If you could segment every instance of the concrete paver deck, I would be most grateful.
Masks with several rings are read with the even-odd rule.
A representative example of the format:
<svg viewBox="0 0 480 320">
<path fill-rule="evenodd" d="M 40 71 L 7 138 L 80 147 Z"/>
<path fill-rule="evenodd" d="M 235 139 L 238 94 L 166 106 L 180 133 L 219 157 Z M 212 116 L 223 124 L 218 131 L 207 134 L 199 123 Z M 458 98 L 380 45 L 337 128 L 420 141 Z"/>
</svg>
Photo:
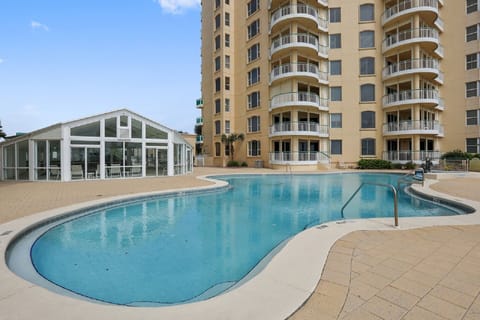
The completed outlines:
<svg viewBox="0 0 480 320">
<path fill-rule="evenodd" d="M 480 225 L 466 225 L 437 226 L 406 230 L 357 231 L 347 232 L 329 247 L 328 256 L 324 265 L 317 270 L 321 277 L 310 298 L 288 319 L 480 319 Z M 0 182 L 0 223 L 10 222 L 21 217 L 27 218 L 35 213 L 81 202 L 135 193 L 209 185 L 208 181 L 195 179 L 196 176 L 217 173 L 246 173 L 246 170 L 233 170 L 213 168 L 196 168 L 194 175 L 178 177 L 60 183 L 25 182 L 21 183 Z M 0 273 L 0 282 L 4 288 L 0 290 L 0 319 L 29 318 L 49 303 L 43 289 L 12 280 L 10 276 Z M 480 175 L 453 175 L 441 179 L 430 188 L 434 191 L 450 194 L 458 201 L 468 199 L 480 203 Z M 96 307 L 97 316 L 115 318 L 121 314 L 135 315 L 139 318 L 155 318 L 155 312 L 143 313 L 117 307 Z M 64 304 L 59 308 L 75 313 L 74 319 L 92 318 L 92 314 L 74 301 L 62 300 Z M 21 305 L 21 301 L 33 306 L 31 313 Z M 5 295 L 9 292 L 23 297 L 17 300 Z M 266 319 L 265 315 L 256 316 L 245 312 L 251 318 Z M 272 172 L 268 170 L 247 170 L 255 173 Z M 471 219 L 473 224 L 480 224 L 480 218 Z M 53 311 L 45 311 L 44 315 L 54 315 Z M 224 315 L 228 314 L 228 310 L 218 310 Z M 408 219 L 403 225 L 412 226 Z M 311 234 L 324 231 L 312 230 Z M 214 317 L 222 320 L 222 315 Z M 191 313 L 189 318 L 196 318 Z"/>
</svg>

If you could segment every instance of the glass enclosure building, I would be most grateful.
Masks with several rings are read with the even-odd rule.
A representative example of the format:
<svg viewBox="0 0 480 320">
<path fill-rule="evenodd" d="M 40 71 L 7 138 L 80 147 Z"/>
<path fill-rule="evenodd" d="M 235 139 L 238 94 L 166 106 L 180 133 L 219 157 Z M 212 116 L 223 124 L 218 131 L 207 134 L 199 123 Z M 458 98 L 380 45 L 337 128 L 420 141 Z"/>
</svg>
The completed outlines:
<svg viewBox="0 0 480 320">
<path fill-rule="evenodd" d="M 193 168 L 193 148 L 179 133 L 126 109 L 111 112 L 69 122 L 56 124 L 27 134 L 18 135 L 0 143 L 0 180 L 61 181 L 81 180 L 180 175 L 191 173 Z"/>
</svg>

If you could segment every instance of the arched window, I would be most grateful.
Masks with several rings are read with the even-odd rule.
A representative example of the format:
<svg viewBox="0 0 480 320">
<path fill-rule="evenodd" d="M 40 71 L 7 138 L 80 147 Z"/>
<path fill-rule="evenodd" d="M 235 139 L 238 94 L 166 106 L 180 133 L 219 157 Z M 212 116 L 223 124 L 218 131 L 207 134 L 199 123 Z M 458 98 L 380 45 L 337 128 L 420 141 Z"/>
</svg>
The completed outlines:
<svg viewBox="0 0 480 320">
<path fill-rule="evenodd" d="M 372 4 L 361 4 L 359 10 L 359 21 L 362 22 L 373 21 L 374 19 L 374 5 Z"/>
<path fill-rule="evenodd" d="M 361 128 L 364 129 L 374 129 L 375 127 L 375 112 L 373 111 L 363 111 L 361 114 Z"/>
<path fill-rule="evenodd" d="M 360 102 L 370 102 L 375 101 L 375 85 L 373 84 L 364 84 L 360 86 L 360 93 L 361 97 L 360 98 Z"/>
<path fill-rule="evenodd" d="M 371 75 L 375 74 L 375 58 L 373 57 L 364 57 L 360 59 L 360 75 Z"/>
<path fill-rule="evenodd" d="M 375 156 L 375 139 L 371 138 L 366 138 L 361 140 L 361 155 L 364 156 Z"/>
</svg>

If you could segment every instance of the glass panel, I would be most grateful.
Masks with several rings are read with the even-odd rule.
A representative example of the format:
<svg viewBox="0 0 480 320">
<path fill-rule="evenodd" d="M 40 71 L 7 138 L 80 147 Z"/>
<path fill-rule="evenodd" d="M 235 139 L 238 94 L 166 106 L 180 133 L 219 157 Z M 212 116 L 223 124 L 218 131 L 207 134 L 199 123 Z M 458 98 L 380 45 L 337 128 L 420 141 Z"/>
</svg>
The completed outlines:
<svg viewBox="0 0 480 320">
<path fill-rule="evenodd" d="M 100 149 L 98 148 L 87 148 L 87 178 L 90 179 L 95 179 L 100 178 Z"/>
<path fill-rule="evenodd" d="M 149 139 L 166 139 L 168 138 L 168 134 L 167 133 L 160 130 L 149 125 L 146 125 L 146 138 Z"/>
<path fill-rule="evenodd" d="M 138 120 L 134 119 L 132 119 L 131 132 L 131 137 L 134 138 L 142 138 L 142 122 Z"/>
<path fill-rule="evenodd" d="M 126 150 L 125 151 L 126 156 L 125 161 L 125 169 L 128 176 L 142 176 L 142 143 L 126 143 L 125 146 Z"/>
<path fill-rule="evenodd" d="M 60 145 L 60 141 L 58 140 L 49 140 L 49 166 L 50 164 L 49 171 L 50 169 L 49 178 L 51 180 L 60 180 L 61 178 L 61 160 Z"/>
<path fill-rule="evenodd" d="M 156 149 L 153 149 L 149 148 L 147 149 L 146 150 L 146 157 L 147 155 L 146 164 L 146 175 L 149 176 L 155 176 L 157 175 L 156 168 L 157 166 Z"/>
<path fill-rule="evenodd" d="M 100 143 L 100 141 L 87 141 L 78 140 L 74 141 L 71 141 L 71 144 L 76 145 L 99 145 Z"/>
<path fill-rule="evenodd" d="M 123 166 L 123 142 L 105 142 L 105 161 L 106 177 L 108 178 L 117 177 L 121 177 L 123 174 L 122 170 Z"/>
<path fill-rule="evenodd" d="M 158 175 L 161 176 L 159 175 L 163 176 L 168 175 L 168 157 L 167 155 L 168 153 L 166 149 L 159 149 L 157 150 L 158 162 Z"/>
<path fill-rule="evenodd" d="M 11 145 L 4 148 L 4 178 L 7 180 L 14 180 L 15 178 L 15 145 Z"/>
<path fill-rule="evenodd" d="M 71 136 L 82 136 L 99 137 L 100 135 L 100 122 L 98 121 L 96 122 L 90 123 L 82 126 L 71 128 Z"/>
<path fill-rule="evenodd" d="M 79 179 L 83 179 L 84 177 L 85 153 L 85 148 L 71 148 L 71 178 L 72 180 Z"/>
<path fill-rule="evenodd" d="M 128 127 L 128 116 L 124 115 L 123 115 L 121 116 L 120 117 L 120 126 L 123 127 Z"/>
<path fill-rule="evenodd" d="M 28 140 L 26 141 L 22 141 L 17 144 L 17 179 L 20 180 L 28 180 L 29 178 L 29 171 L 28 169 L 29 165 Z"/>
<path fill-rule="evenodd" d="M 117 118 L 113 117 L 115 118 L 110 118 L 105 120 L 105 137 L 117 137 Z"/>
<path fill-rule="evenodd" d="M 35 168 L 35 179 L 38 180 L 46 180 L 47 153 L 46 146 L 46 141 L 38 141 L 36 142 L 35 161 Z"/>
</svg>

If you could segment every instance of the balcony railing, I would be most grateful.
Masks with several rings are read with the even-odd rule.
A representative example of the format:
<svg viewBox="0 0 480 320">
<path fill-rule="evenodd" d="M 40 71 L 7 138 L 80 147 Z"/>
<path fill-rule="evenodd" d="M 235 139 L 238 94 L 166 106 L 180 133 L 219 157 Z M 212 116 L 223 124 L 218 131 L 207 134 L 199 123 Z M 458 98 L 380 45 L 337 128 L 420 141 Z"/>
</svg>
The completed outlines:
<svg viewBox="0 0 480 320">
<path fill-rule="evenodd" d="M 298 34 L 293 34 L 285 35 L 275 39 L 272 43 L 270 53 L 272 56 L 276 52 L 284 48 L 299 46 L 303 46 L 312 48 L 312 49 L 317 51 L 319 55 L 326 55 L 328 51 L 328 47 L 326 46 L 320 45 L 317 37 L 311 34 L 305 33 L 300 33 Z"/>
<path fill-rule="evenodd" d="M 287 122 L 277 123 L 270 127 L 270 134 L 275 135 L 275 134 L 286 133 L 293 134 L 293 133 L 314 135 L 323 136 L 328 136 L 328 125 L 320 125 L 319 123 L 313 122 L 303 121 L 298 122 Z"/>
<path fill-rule="evenodd" d="M 403 151 L 383 151 L 383 159 L 388 161 L 399 162 L 415 162 L 417 163 L 424 162 L 427 158 L 433 161 L 439 160 L 441 156 L 441 151 L 416 151 L 407 150 Z"/>
<path fill-rule="evenodd" d="M 311 19 L 317 23 L 319 29 L 322 29 L 326 31 L 328 27 L 328 23 L 326 19 L 319 17 L 318 12 L 316 8 L 312 6 L 304 4 L 298 4 L 296 5 L 287 5 L 282 7 L 278 9 L 272 14 L 271 18 L 270 29 L 279 21 L 285 18 L 304 17 Z"/>
<path fill-rule="evenodd" d="M 196 125 L 203 125 L 203 118 L 201 117 L 197 117 L 196 120 Z"/>
<path fill-rule="evenodd" d="M 433 73 L 440 74 L 439 68 L 439 64 L 438 59 L 428 58 L 426 59 L 416 59 L 401 61 L 397 63 L 392 64 L 384 68 L 382 74 L 385 79 L 398 75 L 406 74 L 414 72 L 418 72 L 424 70 L 429 70 Z"/>
<path fill-rule="evenodd" d="M 413 120 L 404 120 L 406 121 L 390 122 L 383 125 L 383 134 L 393 133 L 397 134 L 400 132 L 408 133 L 417 132 L 424 134 L 428 134 L 429 133 L 434 134 L 443 135 L 443 126 L 437 121 Z"/>
<path fill-rule="evenodd" d="M 286 164 L 296 162 L 301 164 L 303 162 L 329 162 L 329 155 L 325 152 L 271 152 L 270 155 L 270 162 L 273 164 Z"/>
<path fill-rule="evenodd" d="M 406 90 L 386 95 L 383 98 L 383 107 L 389 107 L 399 105 L 419 103 L 428 103 L 437 105 L 437 109 L 443 109 L 443 100 L 439 96 L 438 91 L 434 89 L 419 89 L 415 90 Z"/>
<path fill-rule="evenodd" d="M 385 10 L 385 11 L 382 15 L 382 25 L 399 16 L 405 13 L 411 12 L 428 10 L 433 11 L 438 14 L 438 0 L 404 0 L 393 6 Z"/>
<path fill-rule="evenodd" d="M 203 108 L 203 100 L 204 99 L 200 98 L 196 100 L 196 107 L 199 108 Z"/>
<path fill-rule="evenodd" d="M 316 64 L 306 63 L 288 63 L 275 67 L 270 74 L 270 82 L 274 81 L 285 76 L 296 76 L 305 75 L 317 78 L 320 81 L 326 83 L 328 82 L 328 73 L 319 70 L 319 68 Z"/>
<path fill-rule="evenodd" d="M 204 141 L 204 139 L 203 135 L 197 135 L 196 138 L 196 143 L 203 143 Z"/>
<path fill-rule="evenodd" d="M 384 52 L 388 49 L 395 47 L 399 45 L 413 41 L 428 41 L 435 42 L 439 46 L 439 34 L 437 30 L 432 28 L 426 27 L 422 27 L 424 28 L 411 29 L 399 32 L 395 34 L 388 35 L 384 40 L 382 44 L 382 49 Z"/>
<path fill-rule="evenodd" d="M 292 106 L 296 105 L 317 107 L 322 110 L 328 111 L 328 99 L 324 98 L 320 98 L 318 94 L 310 92 L 293 92 L 289 93 L 285 93 L 274 96 L 271 100 L 270 104 L 270 108 L 273 109 L 288 106 Z"/>
</svg>

